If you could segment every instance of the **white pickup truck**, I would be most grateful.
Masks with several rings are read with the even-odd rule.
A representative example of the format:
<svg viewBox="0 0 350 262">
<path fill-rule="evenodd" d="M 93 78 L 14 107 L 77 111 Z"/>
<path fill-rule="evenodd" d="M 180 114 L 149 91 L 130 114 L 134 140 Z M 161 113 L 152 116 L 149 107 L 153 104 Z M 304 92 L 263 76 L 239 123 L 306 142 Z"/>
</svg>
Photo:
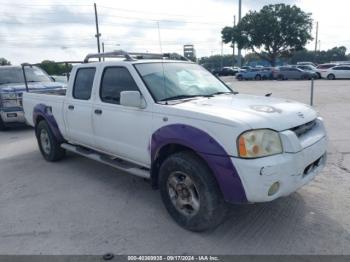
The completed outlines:
<svg viewBox="0 0 350 262">
<path fill-rule="evenodd" d="M 44 158 L 49 161 L 56 161 L 63 158 L 67 150 L 104 163 L 135 175 L 150 179 L 153 188 L 159 188 L 165 207 L 176 222 L 185 228 L 194 231 L 203 231 L 217 226 L 224 219 L 228 203 L 249 203 L 270 201 L 291 194 L 314 178 L 324 166 L 326 161 L 326 133 L 323 121 L 310 106 L 285 99 L 238 94 L 202 67 L 192 62 L 166 59 L 152 54 L 131 54 L 119 50 L 102 56 L 126 58 L 107 62 L 88 62 L 90 58 L 99 57 L 103 55 L 88 55 L 85 63 L 74 65 L 65 95 L 34 93 L 25 93 L 23 98 L 25 117 L 28 123 L 34 127 L 40 150 Z"/>
</svg>

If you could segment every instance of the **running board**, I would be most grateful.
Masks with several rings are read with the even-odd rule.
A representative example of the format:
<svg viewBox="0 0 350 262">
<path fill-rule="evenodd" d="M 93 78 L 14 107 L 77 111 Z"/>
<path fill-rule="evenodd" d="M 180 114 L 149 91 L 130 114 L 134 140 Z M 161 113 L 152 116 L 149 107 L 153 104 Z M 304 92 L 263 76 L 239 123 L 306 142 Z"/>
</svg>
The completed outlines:
<svg viewBox="0 0 350 262">
<path fill-rule="evenodd" d="M 126 161 L 118 158 L 113 158 L 107 155 L 79 146 L 64 143 L 60 146 L 68 151 L 78 154 L 87 158 L 97 161 L 115 168 L 120 170 L 140 177 L 149 179 L 150 177 L 150 172 L 148 169 Z"/>
</svg>

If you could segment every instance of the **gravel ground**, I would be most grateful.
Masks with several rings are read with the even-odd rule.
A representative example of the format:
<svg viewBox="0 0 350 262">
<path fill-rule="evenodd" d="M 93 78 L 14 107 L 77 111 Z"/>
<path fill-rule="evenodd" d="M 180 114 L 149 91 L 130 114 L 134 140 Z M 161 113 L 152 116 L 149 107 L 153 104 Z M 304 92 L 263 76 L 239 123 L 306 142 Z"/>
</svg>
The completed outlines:
<svg viewBox="0 0 350 262">
<path fill-rule="evenodd" d="M 71 154 L 60 163 L 49 163 L 44 161 L 38 150 L 32 128 L 19 128 L 0 133 L 0 254 L 103 254 L 109 252 L 117 254 L 323 254 L 350 254 L 350 102 L 350 81 L 324 81 L 320 80 L 315 82 L 315 107 L 325 119 L 329 135 L 329 154 L 327 167 L 314 181 L 288 197 L 282 198 L 270 203 L 236 206 L 232 206 L 230 218 L 215 231 L 199 234 L 186 231 L 176 225 L 168 215 L 161 202 L 159 192 L 151 190 L 150 185 L 142 179 L 128 175 L 93 161 Z M 260 82 L 248 81 L 238 82 L 229 77 L 223 79 L 241 93 L 260 94 L 273 93 L 273 96 L 289 98 L 304 102 L 309 102 L 310 83 L 306 81 L 268 81 Z"/>
</svg>

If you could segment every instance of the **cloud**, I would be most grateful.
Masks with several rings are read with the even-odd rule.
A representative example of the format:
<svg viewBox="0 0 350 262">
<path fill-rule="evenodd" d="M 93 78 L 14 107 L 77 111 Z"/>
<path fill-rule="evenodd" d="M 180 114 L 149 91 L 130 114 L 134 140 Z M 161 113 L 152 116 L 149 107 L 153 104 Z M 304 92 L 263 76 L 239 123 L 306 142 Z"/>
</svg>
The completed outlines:
<svg viewBox="0 0 350 262">
<path fill-rule="evenodd" d="M 217 54 L 221 53 L 221 36 L 220 32 L 223 27 L 233 23 L 233 15 L 238 15 L 238 0 L 180 0 L 172 1 L 150 0 L 146 1 L 134 0 L 125 1 L 121 7 L 116 0 L 97 0 L 97 5 L 100 25 L 101 41 L 105 42 L 107 51 L 121 48 L 131 51 L 143 51 L 156 52 L 160 51 L 158 35 L 157 21 L 159 21 L 162 42 L 164 52 L 182 52 L 182 44 L 194 43 L 198 56 L 206 56 L 212 53 Z M 34 2 L 27 0 L 16 1 L 10 0 L 4 0 L 0 13 L 0 35 L 1 55 L 9 59 L 14 63 L 20 63 L 24 61 L 37 62 L 46 59 L 62 60 L 67 59 L 82 59 L 87 53 L 96 51 L 96 45 L 93 2 L 84 0 L 72 0 L 68 2 L 57 0 L 38 0 Z M 311 0 L 305 1 L 299 0 L 242 0 L 243 9 L 242 16 L 250 10 L 259 10 L 265 5 L 278 3 L 295 4 L 308 12 L 312 12 L 314 20 L 320 22 L 319 36 L 324 50 L 337 45 L 344 45 L 350 48 L 350 39 L 346 33 L 348 21 L 348 12 L 350 5 L 348 0 L 334 0 L 330 6 L 327 1 Z M 228 45 L 224 45 L 224 53 L 231 53 L 232 49 Z"/>
</svg>

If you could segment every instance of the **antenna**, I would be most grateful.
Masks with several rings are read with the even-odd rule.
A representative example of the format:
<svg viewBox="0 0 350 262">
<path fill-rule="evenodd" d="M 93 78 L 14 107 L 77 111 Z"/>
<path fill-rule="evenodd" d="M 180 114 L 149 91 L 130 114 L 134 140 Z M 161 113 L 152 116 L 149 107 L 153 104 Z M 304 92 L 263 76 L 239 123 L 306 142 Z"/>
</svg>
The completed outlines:
<svg viewBox="0 0 350 262">
<path fill-rule="evenodd" d="M 163 61 L 161 63 L 162 67 L 163 79 L 163 85 L 164 93 L 164 97 L 166 97 L 166 88 L 165 73 Z M 160 50 L 161 54 L 163 54 L 162 46 L 161 41 L 161 37 L 160 30 L 159 21 L 157 21 L 158 33 L 159 42 Z M 166 103 L 167 105 L 167 100 Z"/>
<path fill-rule="evenodd" d="M 160 30 L 159 21 L 157 21 L 158 35 L 160 50 L 160 52 L 163 53 L 162 49 L 161 36 Z"/>
</svg>

